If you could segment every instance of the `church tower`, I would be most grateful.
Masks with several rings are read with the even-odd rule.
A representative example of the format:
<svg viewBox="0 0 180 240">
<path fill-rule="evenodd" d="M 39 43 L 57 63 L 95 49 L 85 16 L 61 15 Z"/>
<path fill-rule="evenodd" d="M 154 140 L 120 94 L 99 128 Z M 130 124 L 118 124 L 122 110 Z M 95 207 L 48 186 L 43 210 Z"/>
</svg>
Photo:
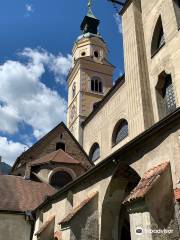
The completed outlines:
<svg viewBox="0 0 180 240">
<path fill-rule="evenodd" d="M 88 7 L 88 14 L 84 18 L 81 24 L 82 35 L 78 37 L 74 45 L 72 52 L 72 67 L 69 73 L 67 83 L 68 81 L 68 102 L 67 121 L 67 125 L 70 130 L 81 145 L 83 141 L 82 136 L 82 131 L 81 124 L 86 118 L 93 110 L 98 102 L 102 100 L 102 99 L 112 87 L 112 78 L 114 67 L 108 61 L 108 51 L 107 46 L 103 39 L 98 32 L 98 28 L 100 21 L 96 18 L 92 12 L 91 7 L 91 1 L 89 0 Z"/>
</svg>

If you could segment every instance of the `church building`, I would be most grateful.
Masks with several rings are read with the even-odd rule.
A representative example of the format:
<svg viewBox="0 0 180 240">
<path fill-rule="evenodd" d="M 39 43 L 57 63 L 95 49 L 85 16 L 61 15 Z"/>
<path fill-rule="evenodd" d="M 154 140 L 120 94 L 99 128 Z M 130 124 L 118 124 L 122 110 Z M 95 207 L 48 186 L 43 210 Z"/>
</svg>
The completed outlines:
<svg viewBox="0 0 180 240">
<path fill-rule="evenodd" d="M 0 175 L 0 240 L 180 240 L 180 234 L 180 0 L 126 0 L 121 12 L 124 52 L 125 74 L 121 76 L 113 83 L 114 66 L 108 61 L 108 45 L 98 31 L 100 21 L 92 12 L 91 0 L 88 5 L 88 12 L 80 26 L 82 33 L 75 41 L 72 50 L 72 66 L 67 77 L 68 95 L 67 124 L 61 123 L 16 159 L 10 175 Z M 117 53 L 117 57 L 121 58 L 121 53 Z"/>
</svg>

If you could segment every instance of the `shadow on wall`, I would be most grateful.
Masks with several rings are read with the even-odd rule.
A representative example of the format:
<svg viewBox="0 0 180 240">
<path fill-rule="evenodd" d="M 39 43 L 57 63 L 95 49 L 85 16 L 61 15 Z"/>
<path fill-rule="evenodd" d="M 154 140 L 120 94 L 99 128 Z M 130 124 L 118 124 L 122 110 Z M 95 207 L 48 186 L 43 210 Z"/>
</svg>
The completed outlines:
<svg viewBox="0 0 180 240">
<path fill-rule="evenodd" d="M 120 239 L 125 239 L 124 237 L 126 236 L 126 240 L 130 240 L 130 232 L 129 215 L 126 210 L 122 204 L 123 200 L 138 183 L 140 178 L 136 172 L 132 168 L 127 165 L 120 163 L 117 168 L 113 175 L 108 187 L 104 198 L 102 206 L 101 221 L 101 240 Z M 123 235 L 123 238 L 120 237 Z"/>
<path fill-rule="evenodd" d="M 98 212 L 98 194 L 97 194 L 75 217 L 70 221 L 69 226 L 71 230 L 71 239 L 81 239 L 92 240 L 96 240 L 100 237 L 98 237 L 99 233 L 99 229 Z"/>
</svg>

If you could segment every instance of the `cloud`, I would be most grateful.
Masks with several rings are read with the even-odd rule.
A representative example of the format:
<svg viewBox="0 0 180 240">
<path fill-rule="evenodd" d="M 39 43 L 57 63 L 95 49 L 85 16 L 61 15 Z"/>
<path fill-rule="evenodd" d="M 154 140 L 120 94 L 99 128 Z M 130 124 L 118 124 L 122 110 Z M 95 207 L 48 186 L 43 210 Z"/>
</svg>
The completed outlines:
<svg viewBox="0 0 180 240">
<path fill-rule="evenodd" d="M 30 4 L 26 4 L 25 7 L 26 11 L 29 12 L 34 12 L 33 6 Z"/>
<path fill-rule="evenodd" d="M 41 82 L 41 79 L 47 68 L 53 73 L 56 80 L 58 79 L 61 84 L 65 83 L 64 78 L 68 71 L 71 63 L 71 59 L 70 54 L 66 57 L 60 54 L 56 56 L 42 49 L 34 49 L 26 48 L 18 55 L 24 58 L 24 62 L 16 61 L 6 61 L 4 64 L 0 65 L 0 77 L 1 81 L 0 88 L 0 131 L 11 134 L 18 133 L 20 123 L 25 123 L 32 127 L 34 136 L 38 139 L 45 134 L 61 121 L 65 121 L 67 104 L 66 100 L 58 94 L 58 92 L 51 89 Z"/>
<path fill-rule="evenodd" d="M 26 4 L 25 7 L 25 11 L 26 11 L 24 15 L 24 17 L 30 17 L 30 16 L 34 11 L 34 9 L 32 5 L 30 4 Z"/>
<path fill-rule="evenodd" d="M 118 31 L 121 35 L 122 33 L 122 22 L 119 14 L 117 12 L 115 15 L 114 13 L 114 18 L 116 23 L 118 27 Z"/>
<path fill-rule="evenodd" d="M 9 141 L 8 140 L 6 137 L 0 137 L 0 156 L 2 156 L 2 161 L 8 163 L 10 165 L 12 165 L 13 164 L 15 159 L 25 150 L 28 146 L 25 145 L 17 142 Z"/>
<path fill-rule="evenodd" d="M 23 52 L 19 54 L 22 56 L 29 58 L 31 62 L 36 65 L 42 64 L 48 67 L 48 68 L 54 75 L 56 82 L 58 82 L 61 84 L 66 84 L 65 80 L 65 76 L 66 76 L 72 64 L 72 56 L 69 54 L 66 55 L 68 56 L 64 56 L 60 53 L 56 56 L 52 54 L 41 48 L 36 49 L 26 48 L 25 48 Z"/>
</svg>

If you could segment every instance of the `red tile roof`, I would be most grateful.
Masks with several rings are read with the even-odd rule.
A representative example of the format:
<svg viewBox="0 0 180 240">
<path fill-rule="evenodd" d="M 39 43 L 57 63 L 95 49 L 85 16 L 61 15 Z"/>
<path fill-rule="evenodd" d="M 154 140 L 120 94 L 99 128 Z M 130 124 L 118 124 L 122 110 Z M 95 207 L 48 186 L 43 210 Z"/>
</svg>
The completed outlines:
<svg viewBox="0 0 180 240">
<path fill-rule="evenodd" d="M 175 191 L 174 189 L 175 199 L 178 201 L 180 201 L 180 189 L 176 189 Z"/>
<path fill-rule="evenodd" d="M 165 162 L 157 166 L 152 168 L 145 173 L 143 177 L 138 184 L 130 194 L 124 201 L 123 203 L 126 204 L 131 202 L 134 200 L 145 197 L 145 196 L 150 190 L 157 181 L 162 174 L 167 170 L 170 165 L 169 162 Z"/>
<path fill-rule="evenodd" d="M 55 216 L 54 215 L 52 216 L 45 222 L 44 222 L 37 232 L 34 234 L 37 236 L 39 236 L 52 222 L 55 221 Z"/>
<path fill-rule="evenodd" d="M 81 211 L 83 207 L 89 203 L 98 193 L 99 192 L 96 192 L 92 193 L 84 200 L 75 208 L 58 224 L 64 224 L 69 222 L 77 213 Z"/>
<path fill-rule="evenodd" d="M 34 210 L 36 208 L 44 201 L 46 197 L 51 195 L 55 193 L 56 191 L 54 188 L 49 185 L 45 183 L 41 183 L 23 179 L 22 177 L 9 175 L 8 176 L 4 175 L 0 175 L 0 210 L 19 212 L 22 212 Z"/>
<path fill-rule="evenodd" d="M 31 164 L 32 166 L 44 164 L 49 162 L 60 163 L 78 164 L 80 164 L 80 162 L 72 157 L 67 153 L 60 149 L 59 150 L 52 152 L 38 159 L 34 160 Z"/>
</svg>

